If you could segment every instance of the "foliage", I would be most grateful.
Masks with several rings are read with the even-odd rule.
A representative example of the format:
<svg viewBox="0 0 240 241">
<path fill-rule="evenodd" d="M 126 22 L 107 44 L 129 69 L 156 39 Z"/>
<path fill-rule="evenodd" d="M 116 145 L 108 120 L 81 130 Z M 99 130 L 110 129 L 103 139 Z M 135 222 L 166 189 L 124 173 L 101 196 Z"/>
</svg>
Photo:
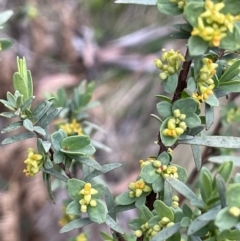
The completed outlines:
<svg viewBox="0 0 240 241">
<path fill-rule="evenodd" d="M 160 117 L 154 115 L 160 122 L 158 137 L 159 151 L 157 155 L 150 155 L 148 159 L 140 161 L 140 171 L 137 179 L 129 184 L 127 191 L 114 198 L 106 184 L 98 182 L 99 176 L 121 166 L 119 163 L 101 164 L 94 159 L 95 147 L 109 151 L 108 147 L 91 139 L 92 131 L 100 129 L 96 125 L 87 121 L 88 116 L 86 111 L 99 103 L 91 101 L 95 83 L 83 81 L 79 87 L 75 88 L 70 99 L 64 89 L 60 88 L 56 94 L 52 94 L 44 101 L 32 107 L 34 100 L 31 72 L 27 68 L 25 57 L 17 60 L 17 71 L 13 76 L 14 93 L 7 92 L 7 100 L 0 101 L 8 110 L 0 115 L 7 118 L 14 118 L 14 122 L 5 127 L 2 132 L 11 132 L 21 128 L 24 132 L 12 135 L 3 140 L 3 145 L 34 138 L 37 143 L 37 152 L 29 147 L 24 171 L 27 176 L 33 176 L 41 171 L 51 199 L 55 200 L 51 189 L 51 176 L 66 183 L 66 189 L 71 199 L 64 208 L 66 215 L 62 220 L 61 234 L 93 223 L 106 224 L 113 232 L 113 236 L 101 232 L 104 240 L 124 241 L 133 239 L 125 235 L 116 218 L 117 213 L 136 208 L 138 212 L 137 217 L 128 223 L 137 241 L 157 241 L 166 240 L 170 241 L 191 240 L 238 240 L 240 236 L 240 174 L 232 175 L 234 165 L 239 165 L 239 161 L 229 155 L 210 157 L 210 161 L 220 163 L 214 175 L 207 167 L 203 166 L 200 146 L 235 149 L 240 148 L 240 138 L 231 136 L 205 136 L 202 131 L 211 129 L 214 119 L 214 108 L 220 105 L 218 98 L 240 92 L 240 59 L 238 58 L 240 9 L 237 1 L 206 0 L 198 1 L 194 0 L 122 1 L 118 3 L 156 4 L 159 11 L 165 14 L 174 15 L 182 14 L 187 22 L 173 26 L 178 30 L 173 37 L 187 39 L 187 50 L 184 57 L 179 51 L 163 50 L 161 58 L 155 60 L 155 65 L 161 72 L 159 76 L 167 93 L 173 94 L 172 98 L 162 95 L 156 96 L 161 100 L 156 106 Z M 196 193 L 186 184 L 187 173 L 183 166 L 172 163 L 173 150 L 180 144 L 191 145 L 196 166 L 200 170 L 198 179 L 199 189 Z M 236 107 L 225 111 L 225 122 L 232 122 L 239 113 Z M 11 12 L 5 12 L 0 17 L 2 25 L 10 16 Z M 174 192 L 178 193 L 188 200 L 189 204 L 181 205 L 181 200 Z M 82 176 L 77 179 L 73 166 L 82 170 Z M 81 234 L 72 240 L 86 240 L 85 234 Z M 53 122 L 55 130 L 51 132 L 49 126 Z M 205 113 L 200 113 L 204 105 Z"/>
</svg>

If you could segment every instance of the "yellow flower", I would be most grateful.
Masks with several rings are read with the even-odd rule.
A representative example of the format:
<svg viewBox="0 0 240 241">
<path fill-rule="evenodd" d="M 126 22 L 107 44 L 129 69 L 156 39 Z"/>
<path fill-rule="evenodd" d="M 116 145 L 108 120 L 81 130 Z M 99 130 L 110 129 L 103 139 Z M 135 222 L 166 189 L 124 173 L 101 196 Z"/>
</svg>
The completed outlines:
<svg viewBox="0 0 240 241">
<path fill-rule="evenodd" d="M 77 133 L 79 135 L 83 135 L 83 131 L 81 126 L 80 123 L 77 122 L 76 119 L 73 119 L 71 123 L 68 123 L 60 125 L 60 127 L 59 128 L 64 130 L 67 134 L 68 135 L 73 135 Z"/>
<path fill-rule="evenodd" d="M 214 4 L 212 1 L 208 0 L 206 1 L 205 2 L 205 10 L 198 18 L 198 25 L 194 26 L 193 30 L 191 34 L 193 36 L 199 36 L 203 39 L 208 42 L 210 46 L 218 47 L 220 44 L 222 39 L 227 35 L 227 31 L 232 32 L 233 32 L 235 21 L 239 21 L 239 16 L 234 16 L 228 13 L 226 15 L 220 12 L 225 6 L 226 5 L 222 2 Z"/>
<path fill-rule="evenodd" d="M 73 220 L 74 220 L 74 215 L 70 215 L 66 213 L 66 207 L 64 206 L 63 205 L 62 210 L 63 214 L 61 218 L 58 223 L 61 227 L 65 226 L 66 224 Z"/>
<path fill-rule="evenodd" d="M 28 148 L 28 155 L 27 159 L 23 162 L 26 164 L 26 169 L 23 170 L 24 173 L 26 173 L 26 176 L 35 176 L 39 171 L 43 164 L 43 156 L 34 152 L 35 151 L 31 148 Z"/>
<path fill-rule="evenodd" d="M 202 101 L 204 101 L 208 99 L 210 95 L 214 94 L 213 93 L 213 90 L 215 86 L 214 84 L 207 86 L 205 86 L 201 84 L 199 84 L 199 87 L 202 98 Z"/>
<path fill-rule="evenodd" d="M 176 4 L 177 4 L 179 9 L 183 9 L 186 4 L 186 0 L 170 0 L 168 1 Z"/>
<path fill-rule="evenodd" d="M 87 241 L 87 238 L 85 234 L 83 233 L 79 234 L 76 238 L 76 241 Z"/>
<path fill-rule="evenodd" d="M 181 62 L 185 60 L 185 58 L 181 55 L 179 51 L 175 51 L 172 49 L 168 51 L 167 51 L 164 49 L 162 49 L 162 53 L 163 52 L 161 60 L 159 59 L 155 59 L 154 62 L 155 66 L 163 72 L 159 75 L 162 80 L 164 80 L 166 79 L 171 75 L 178 72 L 181 66 Z"/>
<path fill-rule="evenodd" d="M 92 199 L 92 195 L 94 195 L 98 193 L 99 192 L 95 189 L 91 187 L 91 183 L 86 183 L 84 186 L 84 188 L 80 190 L 79 195 L 83 195 L 83 197 L 84 198 L 80 199 L 79 203 L 81 207 L 81 211 L 84 212 L 88 211 L 87 210 L 87 206 L 89 205 L 93 207 L 95 207 L 97 205 L 96 201 Z"/>
<path fill-rule="evenodd" d="M 135 182 L 131 182 L 128 187 L 130 191 L 129 194 L 130 197 L 139 197 L 141 196 L 143 192 L 149 192 L 153 189 L 150 186 L 146 185 L 143 179 L 139 179 L 139 180 Z"/>
</svg>

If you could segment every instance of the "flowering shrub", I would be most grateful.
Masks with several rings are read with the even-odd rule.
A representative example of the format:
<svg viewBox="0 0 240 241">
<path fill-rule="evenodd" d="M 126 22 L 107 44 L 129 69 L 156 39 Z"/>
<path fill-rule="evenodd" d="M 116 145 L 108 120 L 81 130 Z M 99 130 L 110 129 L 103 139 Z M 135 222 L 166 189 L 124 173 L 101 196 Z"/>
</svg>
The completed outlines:
<svg viewBox="0 0 240 241">
<path fill-rule="evenodd" d="M 218 98 L 240 92 L 240 75 L 239 43 L 240 31 L 239 27 L 240 1 L 218 0 L 180 0 L 153 0 L 116 0 L 120 3 L 131 3 L 156 4 L 160 12 L 171 15 L 182 14 L 186 22 L 173 26 L 178 30 L 171 37 L 186 39 L 187 47 L 185 57 L 177 50 L 162 51 L 162 56 L 153 63 L 161 71 L 160 77 L 164 90 L 172 96 L 157 95 L 160 100 L 156 107 L 159 116 L 154 115 L 159 122 L 158 141 L 159 149 L 158 153 L 150 153 L 147 160 L 141 160 L 139 174 L 136 180 L 129 183 L 127 191 L 114 198 L 105 183 L 98 183 L 97 177 L 121 166 L 118 162 L 100 165 L 94 158 L 95 148 L 107 148 L 101 143 L 91 140 L 90 135 L 95 125 L 86 121 L 88 109 L 99 103 L 90 103 L 95 84 L 83 82 L 79 87 L 74 89 L 72 98 L 68 100 L 66 90 L 62 89 L 32 109 L 32 102 L 34 101 L 32 77 L 24 58 L 17 60 L 18 71 L 13 76 L 14 93 L 7 92 L 7 100 L 0 100 L 8 110 L 0 115 L 7 118 L 18 118 L 18 120 L 5 127 L 2 132 L 9 132 L 21 128 L 25 131 L 8 137 L 1 143 L 5 145 L 31 138 L 37 141 L 37 152 L 30 147 L 27 151 L 26 167 L 24 171 L 27 176 L 33 176 L 40 171 L 43 173 L 43 179 L 47 184 L 49 195 L 53 199 L 51 188 L 51 177 L 64 181 L 71 201 L 66 207 L 66 213 L 60 221 L 63 226 L 60 232 L 65 232 L 94 223 L 105 223 L 112 231 L 112 236 L 102 233 L 103 240 L 124 241 L 130 240 L 119 225 L 116 218 L 118 213 L 131 209 L 137 208 L 138 216 L 129 222 L 129 226 L 132 230 L 137 241 L 172 241 L 189 240 L 193 241 L 204 240 L 210 241 L 240 240 L 240 173 L 232 174 L 233 166 L 239 162 L 235 156 L 229 155 L 210 157 L 210 161 L 220 163 L 215 174 L 203 165 L 200 146 L 231 149 L 240 148 L 240 138 L 229 136 L 211 136 L 202 135 L 203 129 L 210 130 L 214 121 L 214 108 L 219 105 Z M 198 183 L 199 190 L 195 193 L 184 183 L 188 177 L 186 170 L 181 166 L 172 162 L 173 150 L 182 144 L 191 145 L 194 161 L 199 172 Z M 228 123 L 239 116 L 239 109 L 235 106 L 226 110 L 224 121 Z M 82 176 L 77 179 L 71 171 L 74 165 L 82 169 Z M 72 240 L 83 241 L 87 239 L 85 234 L 80 234 Z M 182 206 L 181 200 L 174 192 L 189 200 Z M 48 127 L 52 121 L 56 130 L 51 134 Z M 56 116 L 59 120 L 53 121 Z M 183 152 L 181 159 L 185 158 Z"/>
</svg>

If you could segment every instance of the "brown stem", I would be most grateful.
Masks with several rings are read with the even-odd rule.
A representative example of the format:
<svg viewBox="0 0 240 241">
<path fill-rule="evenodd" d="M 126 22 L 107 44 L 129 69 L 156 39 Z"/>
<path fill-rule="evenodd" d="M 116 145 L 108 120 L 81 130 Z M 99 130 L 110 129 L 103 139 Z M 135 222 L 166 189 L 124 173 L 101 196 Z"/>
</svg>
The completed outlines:
<svg viewBox="0 0 240 241">
<path fill-rule="evenodd" d="M 187 78 L 188 74 L 191 64 L 192 60 L 187 60 L 188 59 L 188 49 L 187 49 L 185 58 L 186 60 L 186 61 L 183 62 L 182 69 L 179 75 L 178 80 L 178 84 L 175 92 L 173 96 L 172 103 L 181 98 L 181 94 L 183 90 L 187 87 Z M 156 193 L 155 193 L 152 191 L 147 197 L 146 202 L 146 206 L 150 209 L 148 210 L 152 210 L 154 209 L 153 204 L 156 199 Z M 159 148 L 158 155 L 159 155 L 165 151 L 167 151 L 168 147 L 167 147 L 162 143 L 160 133 L 159 131 L 158 136 L 158 142 Z M 143 237 L 137 238 L 137 241 L 143 241 L 144 237 L 142 236 Z M 177 146 L 175 145 L 171 148 L 175 148 Z"/>
<path fill-rule="evenodd" d="M 115 231 L 116 235 L 117 239 L 118 237 L 118 241 L 126 241 L 122 235 L 120 233 L 116 232 Z"/>
<path fill-rule="evenodd" d="M 67 169 L 66 168 L 65 164 L 61 163 L 58 164 L 59 166 L 65 173 L 70 179 L 73 178 L 73 177 L 70 171 Z M 51 161 L 53 161 L 53 156 L 54 152 L 52 148 L 50 148 L 49 152 L 51 156 L 50 157 Z"/>
</svg>

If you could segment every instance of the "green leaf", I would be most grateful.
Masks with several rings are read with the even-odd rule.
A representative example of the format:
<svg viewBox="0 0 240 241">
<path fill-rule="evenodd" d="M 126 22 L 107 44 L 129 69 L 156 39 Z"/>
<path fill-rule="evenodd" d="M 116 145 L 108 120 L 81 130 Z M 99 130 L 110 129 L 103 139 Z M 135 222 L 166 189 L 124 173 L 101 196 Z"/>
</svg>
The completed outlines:
<svg viewBox="0 0 240 241">
<path fill-rule="evenodd" d="M 173 115 L 172 111 L 172 107 L 171 103 L 170 103 L 166 101 L 162 101 L 158 103 L 157 104 L 157 110 L 160 115 L 164 118 L 166 118 Z"/>
<path fill-rule="evenodd" d="M 66 213 L 70 215 L 79 215 L 81 209 L 80 206 L 79 201 L 73 200 L 75 201 L 70 202 L 67 207 L 66 209 Z"/>
<path fill-rule="evenodd" d="M 174 220 L 174 214 L 171 208 L 168 207 L 165 203 L 160 200 L 156 200 L 154 203 L 154 208 L 156 211 L 159 218 L 162 219 L 163 217 L 167 217 L 172 223 Z"/>
<path fill-rule="evenodd" d="M 44 128 L 46 128 L 52 121 L 60 112 L 63 109 L 60 107 L 49 111 L 39 120 L 38 125 Z"/>
<path fill-rule="evenodd" d="M 168 97 L 163 95 L 156 95 L 154 96 L 164 101 L 166 101 L 170 103 L 173 101 Z"/>
<path fill-rule="evenodd" d="M 162 176 L 158 174 L 158 178 L 153 182 L 152 187 L 153 191 L 156 193 L 158 193 L 163 190 L 164 186 L 164 181 Z M 146 181 L 144 177 L 143 179 Z"/>
<path fill-rule="evenodd" d="M 69 196 L 73 199 L 77 201 L 81 200 L 80 199 L 79 193 L 82 188 L 83 190 L 83 188 L 85 184 L 86 183 L 82 181 L 74 178 L 70 179 L 68 179 L 67 184 L 67 189 Z"/>
<path fill-rule="evenodd" d="M 200 146 L 196 145 L 191 145 L 191 149 L 192 149 L 193 156 L 197 170 L 200 170 L 202 163 L 202 158 Z"/>
<path fill-rule="evenodd" d="M 141 225 L 143 224 L 142 220 L 138 219 L 140 218 L 136 218 L 131 220 L 130 220 L 128 224 L 131 229 L 135 231 L 136 230 L 140 230 L 141 229 Z"/>
<path fill-rule="evenodd" d="M 179 74 L 175 73 L 171 75 L 163 82 L 163 84 L 164 90 L 168 93 L 174 93 L 177 87 L 178 83 L 178 75 Z"/>
<path fill-rule="evenodd" d="M 32 122 L 37 123 L 43 116 L 48 110 L 52 104 L 53 103 L 49 101 L 45 101 L 43 102 L 42 102 L 36 107 L 35 108 L 32 112 L 31 116 Z"/>
<path fill-rule="evenodd" d="M 187 127 L 192 128 L 200 125 L 201 124 L 201 120 L 199 116 L 197 114 L 193 113 L 189 114 L 191 113 L 188 113 L 186 119 L 183 121 L 186 123 Z"/>
<path fill-rule="evenodd" d="M 239 73 L 240 71 L 240 59 L 236 61 L 230 66 L 229 67 L 220 78 L 219 80 L 220 84 L 223 84 L 223 82 L 228 82 L 235 78 Z"/>
<path fill-rule="evenodd" d="M 18 134 L 8 137 L 7 138 L 3 140 L 1 144 L 3 145 L 10 144 L 16 142 L 25 140 L 31 138 L 35 137 L 37 136 L 33 133 L 29 132 L 24 132 L 26 133 L 22 133 Z"/>
<path fill-rule="evenodd" d="M 145 206 L 146 201 L 146 197 L 149 193 L 150 192 L 146 193 L 143 193 L 141 196 L 136 199 L 135 204 L 136 208 L 141 208 L 144 204 Z"/>
<path fill-rule="evenodd" d="M 103 241 L 114 241 L 114 239 L 112 237 L 105 233 L 100 231 L 100 233 L 101 237 L 105 240 Z"/>
<path fill-rule="evenodd" d="M 111 209 L 109 212 L 109 213 L 113 214 L 111 213 L 116 213 L 123 212 L 129 210 L 134 209 L 136 208 L 134 203 L 127 205 L 118 205 L 113 208 L 115 209 Z"/>
<path fill-rule="evenodd" d="M 223 0 L 224 4 L 225 2 L 225 6 L 222 10 L 222 12 L 226 14 L 230 13 L 235 16 L 236 15 L 240 14 L 240 3 L 239 1 L 231 0 Z"/>
<path fill-rule="evenodd" d="M 217 174 L 216 175 L 215 177 L 217 189 L 218 191 L 221 204 L 221 208 L 224 208 L 226 205 L 226 199 L 225 194 L 226 196 L 226 191 L 225 182 L 221 175 Z"/>
<path fill-rule="evenodd" d="M 147 165 L 142 168 L 140 176 L 148 183 L 153 183 L 159 178 L 159 174 L 156 171 L 156 169 L 151 163 Z"/>
<path fill-rule="evenodd" d="M 46 182 L 48 194 L 53 203 L 55 204 L 54 198 L 51 187 L 51 176 L 48 174 L 46 174 Z"/>
<path fill-rule="evenodd" d="M 184 182 L 186 181 L 188 176 L 187 173 L 186 169 L 176 164 L 172 165 L 175 166 L 176 166 L 178 170 L 177 169 L 178 176 L 178 180 Z"/>
<path fill-rule="evenodd" d="M 60 151 L 64 153 L 70 157 L 76 159 L 74 158 L 78 158 L 80 156 L 91 156 L 95 153 L 96 149 L 90 144 L 85 147 L 81 149 L 75 150 L 68 150 L 61 148 Z"/>
<path fill-rule="evenodd" d="M 155 5 L 157 4 L 157 0 L 115 0 L 115 3 L 119 3 L 130 4 L 135 4 L 150 5 Z"/>
<path fill-rule="evenodd" d="M 15 111 L 15 107 L 11 105 L 12 104 L 7 101 L 2 99 L 0 99 L 0 103 L 1 103 L 7 108 L 12 111 Z"/>
<path fill-rule="evenodd" d="M 230 229 L 231 228 L 239 222 L 239 217 L 236 217 L 230 214 L 229 211 L 230 207 L 227 207 L 219 211 L 216 217 L 214 224 L 222 230 L 226 229 Z"/>
<path fill-rule="evenodd" d="M 206 204 L 211 197 L 212 193 L 212 186 L 213 182 L 212 177 L 210 172 L 206 167 L 202 167 L 201 171 L 200 172 L 199 180 L 200 190 L 201 196 L 203 200 L 205 203 Z"/>
<path fill-rule="evenodd" d="M 184 196 L 192 202 L 190 203 L 194 202 L 198 203 L 198 207 L 203 207 L 203 204 L 190 189 L 182 182 L 176 179 L 172 178 L 166 178 L 167 182 L 169 182 L 172 187 Z"/>
<path fill-rule="evenodd" d="M 57 130 L 59 131 L 53 133 L 51 136 L 51 141 L 54 151 L 60 151 L 61 147 L 61 143 L 64 138 L 66 138 L 67 135 L 66 134 L 63 130 L 59 129 L 61 130 Z"/>
<path fill-rule="evenodd" d="M 108 187 L 106 187 L 105 190 L 105 200 L 107 207 L 108 210 L 110 210 L 114 209 L 115 205 L 113 194 L 111 193 Z M 116 220 L 116 216 L 115 213 L 109 213 L 109 215 L 110 215 L 112 219 Z"/>
<path fill-rule="evenodd" d="M 226 183 L 227 183 L 231 175 L 233 168 L 233 162 L 231 161 L 227 161 L 229 162 L 222 163 L 220 167 L 218 168 L 217 173 L 221 175 Z"/>
<path fill-rule="evenodd" d="M 121 194 L 117 196 L 115 202 L 119 205 L 127 205 L 131 204 L 135 202 L 137 198 L 135 197 L 130 197 L 129 195 L 129 191 L 126 192 Z"/>
<path fill-rule="evenodd" d="M 9 20 L 12 15 L 13 15 L 13 11 L 11 10 L 6 10 L 8 11 L 1 12 L 0 15 L 0 25 L 2 25 Z"/>
<path fill-rule="evenodd" d="M 100 170 L 101 172 L 102 168 L 101 165 L 96 161 L 94 159 L 87 157 L 75 157 L 74 159 L 78 162 L 91 167 L 97 170 Z"/>
<path fill-rule="evenodd" d="M 115 222 L 117 221 L 115 221 L 108 215 L 107 214 L 106 219 L 105 221 L 108 226 L 113 230 L 119 233 L 124 234 L 124 232 L 122 228 Z"/>
<path fill-rule="evenodd" d="M 16 107 L 16 99 L 14 95 L 10 92 L 8 90 L 7 95 L 7 99 L 11 106 L 14 108 Z"/>
<path fill-rule="evenodd" d="M 205 104 L 205 110 L 206 126 L 206 130 L 209 130 L 212 125 L 214 122 L 214 108 L 211 106 L 207 104 Z"/>
<path fill-rule="evenodd" d="M 139 215 L 140 221 L 141 219 L 143 223 L 147 222 L 149 220 L 154 216 L 150 210 L 149 209 L 149 208 L 144 205 L 142 205 L 139 209 Z"/>
<path fill-rule="evenodd" d="M 81 228 L 87 225 L 92 223 L 92 222 L 87 216 L 86 218 L 82 218 L 74 220 L 70 222 L 66 225 L 60 230 L 60 233 L 63 233 L 71 231 L 71 230 Z"/>
<path fill-rule="evenodd" d="M 240 92 L 240 80 L 232 80 L 234 81 L 230 81 L 222 83 L 217 87 L 217 91 L 218 90 L 229 92 L 236 93 Z"/>
<path fill-rule="evenodd" d="M 219 106 L 219 102 L 215 95 L 216 94 L 211 94 L 208 98 L 208 99 L 204 101 L 211 106 Z"/>
<path fill-rule="evenodd" d="M 217 147 L 222 148 L 220 147 L 227 148 L 240 148 L 240 138 L 236 137 L 218 136 L 203 136 L 201 137 L 197 136 L 193 137 L 195 138 L 190 139 L 178 140 L 178 143 L 181 144 L 188 144 L 192 145 L 193 144 L 197 145 L 213 147 Z"/>
<path fill-rule="evenodd" d="M 165 14 L 172 15 L 178 15 L 182 13 L 184 11 L 181 9 L 177 7 L 179 6 L 175 3 L 173 3 L 168 0 L 158 0 L 157 2 L 157 6 L 159 11 Z"/>
<path fill-rule="evenodd" d="M 53 156 L 53 162 L 56 164 L 64 163 L 64 162 L 66 158 L 66 156 L 62 153 L 59 151 L 54 151 Z"/>
<path fill-rule="evenodd" d="M 229 50 L 230 51 L 234 51 L 240 48 L 240 43 L 239 45 L 238 39 L 240 39 L 240 30 L 237 24 L 235 24 L 234 27 L 233 32 L 229 32 L 228 30 L 227 36 L 226 36 L 222 39 L 219 47 L 225 49 Z"/>
<path fill-rule="evenodd" d="M 170 237 L 174 234 L 178 232 L 181 228 L 180 223 L 177 223 L 173 225 L 174 226 L 168 227 L 163 229 L 152 238 L 151 241 L 163 241 Z"/>
<path fill-rule="evenodd" d="M 98 224 L 102 223 L 106 221 L 107 213 L 106 207 L 105 206 L 101 200 L 96 199 L 95 201 L 97 202 L 97 206 L 93 207 L 89 205 L 88 205 L 87 209 L 87 213 L 88 213 L 90 219 L 94 222 L 98 223 Z"/>
<path fill-rule="evenodd" d="M 185 228 L 189 227 L 190 223 L 191 223 L 191 219 L 188 217 L 184 217 L 181 221 L 180 223 L 181 227 Z"/>
<path fill-rule="evenodd" d="M 239 196 L 240 190 L 240 183 L 231 183 L 233 184 L 229 184 L 229 185 L 226 192 L 226 197 L 227 203 L 229 206 L 233 206 L 238 207 L 240 208 L 240 194 Z"/>
<path fill-rule="evenodd" d="M 28 119 L 25 119 L 23 122 L 23 126 L 26 127 L 24 128 L 32 132 L 33 130 L 33 126 L 32 122 Z"/>
<path fill-rule="evenodd" d="M 26 101 L 29 99 L 27 87 L 25 82 L 23 78 L 20 73 L 16 72 L 15 74 L 14 72 L 13 79 L 13 84 L 15 91 L 19 91 L 23 96 L 23 100 Z"/>
<path fill-rule="evenodd" d="M 77 135 L 75 136 L 70 136 L 62 140 L 61 145 L 62 149 L 67 150 L 65 151 L 77 152 L 81 149 L 85 147 L 90 144 L 90 137 L 85 135 Z"/>
<path fill-rule="evenodd" d="M 12 118 L 18 116 L 18 114 L 10 112 L 2 112 L 0 115 L 1 116 L 8 118 Z"/>
<path fill-rule="evenodd" d="M 168 165 L 169 164 L 171 160 L 170 159 L 170 155 L 165 151 L 163 152 L 158 156 L 157 160 L 161 161 L 161 164 L 164 165 Z"/>
<path fill-rule="evenodd" d="M 203 1 L 199 2 L 200 1 L 196 1 L 192 2 L 188 2 L 184 8 L 184 15 L 189 23 L 190 23 L 190 25 L 195 27 L 198 26 L 197 16 L 198 16 L 205 11 L 204 3 Z M 194 46 L 197 47 L 197 46 L 198 45 Z"/>
<path fill-rule="evenodd" d="M 13 45 L 13 41 L 9 39 L 0 39 L 0 51 L 3 51 L 9 48 Z"/>
<path fill-rule="evenodd" d="M 208 161 L 215 163 L 222 164 L 223 162 L 232 161 L 234 166 L 240 166 L 240 161 L 239 157 L 235 156 L 232 156 L 223 155 L 219 156 L 213 156 L 208 158 Z"/>
<path fill-rule="evenodd" d="M 192 210 L 190 208 L 187 204 L 184 204 L 182 209 L 185 216 L 190 218 L 191 219 L 193 214 Z"/>
<path fill-rule="evenodd" d="M 188 41 L 188 44 L 190 56 L 198 56 L 202 55 L 207 51 L 208 47 L 208 43 L 198 36 L 191 36 Z M 196 14 L 195 12 L 194 17 L 195 19 Z"/>
<path fill-rule="evenodd" d="M 188 229 L 187 233 L 188 235 L 192 235 L 207 225 L 210 221 L 215 220 L 216 217 L 220 209 L 219 207 L 215 207 L 215 208 L 209 210 L 205 213 L 199 216 L 192 221 Z"/>
<path fill-rule="evenodd" d="M 183 114 L 192 114 L 196 112 L 198 108 L 198 105 L 194 99 L 190 97 L 189 98 L 181 99 L 174 102 L 172 106 L 172 110 L 175 111 L 173 110 L 179 109 L 182 115 Z"/>
<path fill-rule="evenodd" d="M 33 129 L 33 131 L 43 136 L 47 135 L 46 134 L 46 132 L 42 127 L 38 126 L 34 126 Z"/>
<path fill-rule="evenodd" d="M 12 123 L 6 126 L 1 132 L 1 133 L 5 133 L 10 132 L 14 130 L 18 129 L 18 128 L 23 126 L 23 121 L 19 121 Z"/>
<path fill-rule="evenodd" d="M 52 169 L 53 168 L 53 164 L 50 158 L 48 157 L 47 157 L 44 163 L 44 169 Z"/>
<path fill-rule="evenodd" d="M 88 182 L 89 181 L 95 177 L 113 170 L 120 167 L 121 166 L 123 165 L 119 163 L 112 163 L 108 164 L 102 165 L 102 169 L 100 170 L 94 170 L 90 173 L 84 178 L 84 181 Z"/>
<path fill-rule="evenodd" d="M 98 199 L 104 195 L 105 193 L 106 188 L 105 185 L 98 183 L 93 185 L 92 184 L 92 188 L 96 189 L 98 192 L 97 194 L 94 194 L 94 198 L 97 199 Z"/>
<path fill-rule="evenodd" d="M 68 181 L 68 178 L 59 172 L 54 169 L 45 169 L 43 168 L 40 170 L 51 175 L 54 177 L 58 178 L 58 179 L 63 181 L 66 182 Z"/>
<path fill-rule="evenodd" d="M 196 83 L 193 77 L 190 77 L 187 82 L 187 90 L 189 90 L 191 92 L 195 92 L 197 87 L 196 88 Z"/>
<path fill-rule="evenodd" d="M 172 201 L 173 191 L 171 185 L 167 182 L 165 180 L 164 185 L 164 203 L 168 206 L 172 206 Z"/>
<path fill-rule="evenodd" d="M 27 109 L 30 108 L 30 107 L 32 103 L 35 98 L 35 96 L 32 96 L 24 102 L 21 107 L 22 112 L 23 112 Z"/>
</svg>

